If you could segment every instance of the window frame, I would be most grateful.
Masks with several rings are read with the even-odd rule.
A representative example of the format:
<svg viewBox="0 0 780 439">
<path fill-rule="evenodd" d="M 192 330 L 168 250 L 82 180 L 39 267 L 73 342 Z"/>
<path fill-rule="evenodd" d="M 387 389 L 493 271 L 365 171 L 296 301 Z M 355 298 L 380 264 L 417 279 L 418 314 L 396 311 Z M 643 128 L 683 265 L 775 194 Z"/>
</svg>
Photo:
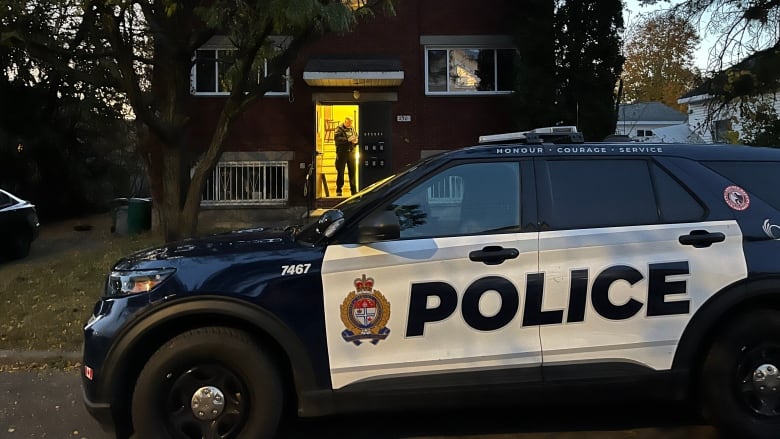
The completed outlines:
<svg viewBox="0 0 780 439">
<path fill-rule="evenodd" d="M 427 239 L 442 239 L 463 236 L 484 236 L 496 234 L 537 232 L 537 212 L 536 185 L 534 179 L 533 159 L 529 158 L 513 158 L 479 159 L 464 159 L 451 161 L 442 166 L 438 166 L 421 175 L 417 176 L 407 184 L 397 188 L 384 196 L 387 201 L 370 208 L 359 215 L 339 242 L 344 243 L 356 242 L 359 224 L 375 212 L 390 210 L 393 203 L 403 196 L 432 178 L 459 166 L 471 164 L 482 164 L 505 163 L 513 164 L 518 167 L 519 177 L 518 223 L 515 228 L 497 231 L 475 232 L 467 232 L 455 234 L 447 234 L 430 237 L 411 236 L 399 238 L 395 241 Z"/>
<path fill-rule="evenodd" d="M 290 162 L 286 160 L 220 160 L 207 178 L 201 196 L 201 206 L 205 207 L 230 206 L 285 206 L 289 203 L 290 187 Z M 281 181 L 269 181 L 266 177 L 270 173 L 281 173 Z M 260 193 L 258 197 L 247 195 L 254 192 Z M 271 192 L 278 196 L 270 196 L 267 188 L 272 188 Z M 231 193 L 236 189 L 236 194 Z M 240 187 L 237 183 L 241 181 Z M 253 191 L 247 189 L 258 189 Z"/>
<path fill-rule="evenodd" d="M 729 139 L 728 134 L 734 132 L 734 121 L 732 117 L 726 117 L 721 119 L 713 120 L 711 124 L 711 136 L 714 143 L 729 143 Z"/>
<path fill-rule="evenodd" d="M 198 60 L 197 56 L 199 51 L 214 51 L 217 55 L 214 60 L 215 77 L 214 90 L 219 90 L 219 81 L 220 77 L 219 70 L 220 65 L 219 56 L 219 51 L 235 51 L 236 47 L 225 45 L 208 45 L 197 49 L 193 55 L 191 72 L 190 77 L 190 88 L 192 96 L 228 96 L 231 91 L 198 91 Z M 268 91 L 263 95 L 268 97 L 279 96 L 290 96 L 291 85 L 290 68 L 288 67 L 285 72 L 284 76 L 285 84 L 285 91 Z M 263 70 L 267 77 L 268 68 L 268 59 L 264 59 Z M 258 83 L 260 79 L 258 70 Z"/>
<path fill-rule="evenodd" d="M 505 95 L 513 93 L 513 90 L 498 90 L 499 86 L 499 75 L 498 56 L 500 50 L 516 50 L 513 48 L 500 45 L 427 45 L 424 48 L 424 91 L 426 96 L 480 96 Z M 450 91 L 450 78 L 449 74 L 450 56 L 451 50 L 492 50 L 494 57 L 493 67 L 495 90 L 489 91 L 474 90 L 472 91 Z M 446 91 L 430 91 L 429 60 L 430 51 L 446 51 L 446 75 L 445 82 L 447 89 Z"/>
</svg>

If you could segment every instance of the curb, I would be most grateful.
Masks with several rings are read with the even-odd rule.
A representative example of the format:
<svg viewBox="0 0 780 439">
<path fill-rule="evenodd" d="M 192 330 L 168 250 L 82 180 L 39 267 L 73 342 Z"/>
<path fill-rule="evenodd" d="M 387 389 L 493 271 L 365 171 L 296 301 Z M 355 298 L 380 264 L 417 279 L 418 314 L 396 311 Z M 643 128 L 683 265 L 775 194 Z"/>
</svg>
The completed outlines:
<svg viewBox="0 0 780 439">
<path fill-rule="evenodd" d="M 61 361 L 77 362 L 81 360 L 82 356 L 81 352 L 65 352 L 43 351 L 20 351 L 0 350 L 0 365 L 5 365 L 39 363 L 45 363 Z"/>
</svg>

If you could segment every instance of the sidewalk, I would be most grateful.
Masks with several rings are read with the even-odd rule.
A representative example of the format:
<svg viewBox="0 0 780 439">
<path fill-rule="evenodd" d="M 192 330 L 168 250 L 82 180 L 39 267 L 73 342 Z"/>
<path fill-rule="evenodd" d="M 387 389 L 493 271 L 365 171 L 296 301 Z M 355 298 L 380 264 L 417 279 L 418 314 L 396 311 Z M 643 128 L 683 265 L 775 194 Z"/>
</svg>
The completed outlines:
<svg viewBox="0 0 780 439">
<path fill-rule="evenodd" d="M 29 364 L 34 363 L 38 364 L 45 363 L 56 363 L 67 362 L 72 363 L 79 362 L 82 356 L 81 352 L 64 352 L 42 351 L 22 351 L 0 350 L 0 365 Z"/>
</svg>

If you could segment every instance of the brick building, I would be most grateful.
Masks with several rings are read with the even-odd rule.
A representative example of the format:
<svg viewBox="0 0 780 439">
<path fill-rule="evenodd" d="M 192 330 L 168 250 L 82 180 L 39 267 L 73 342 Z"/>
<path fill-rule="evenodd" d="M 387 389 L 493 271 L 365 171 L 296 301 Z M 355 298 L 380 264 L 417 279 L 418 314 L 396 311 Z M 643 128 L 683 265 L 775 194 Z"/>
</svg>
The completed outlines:
<svg viewBox="0 0 780 439">
<path fill-rule="evenodd" d="M 287 80 L 247 109 L 235 126 L 219 165 L 207 185 L 203 200 L 204 212 L 210 208 L 263 207 L 283 209 L 330 206 L 336 204 L 333 130 L 347 115 L 353 119 L 360 138 L 356 157 L 359 190 L 426 155 L 477 143 L 479 135 L 514 130 L 506 104 L 512 87 L 511 72 L 513 44 L 506 12 L 510 4 L 508 0 L 484 0 L 480 2 L 454 2 L 447 0 L 399 1 L 395 16 L 379 16 L 362 23 L 350 34 L 325 36 L 302 51 L 290 68 Z M 220 88 L 219 62 L 197 62 L 192 77 L 193 100 L 196 107 L 194 145 L 203 149 L 227 93 Z M 226 39 L 214 38 L 202 47 L 204 59 L 218 59 L 221 51 L 231 49 Z M 304 197 L 307 168 L 314 161 L 311 189 Z M 349 196 L 349 185 L 345 183 L 344 195 Z"/>
</svg>

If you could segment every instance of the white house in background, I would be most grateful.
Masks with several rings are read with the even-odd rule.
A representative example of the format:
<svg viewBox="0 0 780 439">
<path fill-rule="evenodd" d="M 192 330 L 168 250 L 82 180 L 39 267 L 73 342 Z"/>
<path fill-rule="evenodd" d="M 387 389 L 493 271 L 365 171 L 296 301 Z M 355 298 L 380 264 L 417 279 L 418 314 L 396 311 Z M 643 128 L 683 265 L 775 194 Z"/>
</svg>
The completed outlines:
<svg viewBox="0 0 780 439">
<path fill-rule="evenodd" d="M 691 130 L 687 124 L 684 123 L 655 129 L 652 135 L 637 139 L 635 141 L 653 143 L 705 143 L 703 139 Z"/>
<path fill-rule="evenodd" d="M 686 114 L 670 107 L 660 102 L 638 102 L 629 104 L 621 104 L 619 108 L 617 124 L 615 134 L 628 136 L 634 140 L 643 141 L 651 137 L 655 136 L 657 130 L 662 128 L 684 124 L 687 120 Z"/>
<path fill-rule="evenodd" d="M 691 91 L 680 98 L 677 102 L 688 106 L 688 124 L 692 131 L 697 134 L 707 143 L 719 143 L 734 140 L 728 138 L 727 133 L 733 132 L 741 137 L 741 130 L 740 115 L 738 109 L 733 106 L 718 109 L 717 103 L 713 100 L 714 96 L 706 92 L 706 88 L 702 86 Z M 780 92 L 758 96 L 757 101 L 773 105 L 776 113 L 780 115 Z"/>
</svg>

